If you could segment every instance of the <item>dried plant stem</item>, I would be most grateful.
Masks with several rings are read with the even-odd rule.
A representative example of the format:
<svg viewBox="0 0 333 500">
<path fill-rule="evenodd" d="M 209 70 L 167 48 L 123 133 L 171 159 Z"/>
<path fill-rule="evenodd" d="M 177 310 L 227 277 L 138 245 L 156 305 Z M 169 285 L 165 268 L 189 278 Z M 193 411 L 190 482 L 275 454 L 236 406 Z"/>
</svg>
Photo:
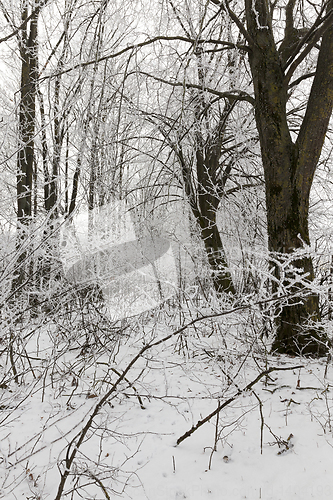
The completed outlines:
<svg viewBox="0 0 333 500">
<path fill-rule="evenodd" d="M 259 405 L 259 409 L 261 421 L 260 438 L 260 445 L 261 455 L 263 452 L 263 435 L 265 420 L 264 422 L 263 408 L 263 404 L 261 400 L 257 394 L 253 391 L 253 395 L 255 396 L 258 401 Z"/>
</svg>

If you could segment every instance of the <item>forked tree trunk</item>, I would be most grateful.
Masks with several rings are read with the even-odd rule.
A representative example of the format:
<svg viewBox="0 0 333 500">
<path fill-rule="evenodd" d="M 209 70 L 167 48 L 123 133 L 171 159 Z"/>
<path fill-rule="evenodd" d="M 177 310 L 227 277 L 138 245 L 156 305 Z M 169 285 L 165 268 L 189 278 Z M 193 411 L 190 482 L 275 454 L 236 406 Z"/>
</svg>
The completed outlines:
<svg viewBox="0 0 333 500">
<path fill-rule="evenodd" d="M 265 178 L 269 250 L 277 258 L 282 255 L 281 263 L 295 251 L 309 244 L 308 214 L 310 190 L 331 115 L 333 102 L 333 27 L 329 28 L 323 35 L 317 65 L 316 73 L 312 86 L 306 112 L 296 142 L 292 141 L 288 125 L 286 109 L 288 82 L 283 65 L 283 59 L 279 54 L 273 37 L 270 13 L 267 0 L 245 0 L 250 48 L 249 58 L 254 85 L 256 122 L 259 134 Z M 289 274 L 286 278 L 279 275 L 279 265 L 276 266 L 275 276 L 285 285 L 294 282 L 290 289 L 290 300 L 282 309 L 277 325 L 277 331 L 273 349 L 279 352 L 297 355 L 302 354 L 323 355 L 327 349 L 316 328 L 308 325 L 320 319 L 318 294 L 312 293 L 306 282 L 310 285 L 314 277 L 313 265 L 310 257 L 292 258 Z M 303 269 L 305 281 L 297 278 L 298 273 L 293 271 L 292 267 Z M 328 8 L 333 6 L 332 0 Z"/>
<path fill-rule="evenodd" d="M 231 273 L 230 273 L 226 256 L 219 230 L 216 221 L 217 212 L 220 201 L 220 197 L 215 193 L 218 189 L 218 185 L 213 186 L 213 178 L 214 171 L 211 164 L 211 172 L 204 162 L 204 158 L 201 152 L 197 152 L 196 159 L 196 171 L 198 182 L 198 186 L 195 190 L 191 170 L 188 166 L 180 150 L 178 155 L 181 165 L 182 176 L 186 195 L 194 218 L 199 227 L 200 236 L 204 244 L 205 249 L 212 275 L 212 279 L 215 290 L 219 293 L 236 293 Z"/>
<path fill-rule="evenodd" d="M 201 129 L 203 116 L 207 111 L 199 96 L 199 104 L 196 112 L 197 128 L 196 132 L 195 153 L 193 157 L 193 163 L 188 164 L 181 148 L 176 152 L 181 165 L 181 170 L 184 188 L 193 215 L 199 226 L 201 239 L 204 243 L 205 249 L 212 275 L 212 279 L 215 290 L 219 293 L 228 293 L 235 294 L 236 292 L 220 233 L 216 221 L 217 213 L 220 202 L 224 194 L 224 189 L 232 167 L 231 162 L 222 170 L 222 149 L 224 137 L 229 115 L 234 106 L 230 101 L 226 101 L 225 105 L 216 128 L 206 132 L 207 137 L 205 140 Z M 221 169 L 223 174 L 218 174 Z"/>
</svg>

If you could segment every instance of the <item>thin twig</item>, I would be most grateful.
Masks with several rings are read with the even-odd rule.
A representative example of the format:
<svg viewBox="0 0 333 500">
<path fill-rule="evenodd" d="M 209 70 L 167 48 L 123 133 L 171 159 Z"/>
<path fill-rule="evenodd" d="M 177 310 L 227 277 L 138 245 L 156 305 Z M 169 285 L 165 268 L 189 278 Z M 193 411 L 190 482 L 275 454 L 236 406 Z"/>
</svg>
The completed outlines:
<svg viewBox="0 0 333 500">
<path fill-rule="evenodd" d="M 253 392 L 254 397 L 255 396 L 258 401 L 259 405 L 259 409 L 261 421 L 260 438 L 260 446 L 261 454 L 263 454 L 263 433 L 265 421 L 264 423 L 263 406 L 263 404 L 261 400 L 254 390 Z"/>
<path fill-rule="evenodd" d="M 214 445 L 211 452 L 209 462 L 209 470 L 211 470 L 212 460 L 214 452 L 218 451 L 217 450 L 217 444 L 219 436 L 218 428 L 219 424 L 219 417 L 220 413 L 217 413 L 216 417 L 215 432 L 214 441 Z M 218 405 L 220 404 L 218 401 Z"/>
</svg>

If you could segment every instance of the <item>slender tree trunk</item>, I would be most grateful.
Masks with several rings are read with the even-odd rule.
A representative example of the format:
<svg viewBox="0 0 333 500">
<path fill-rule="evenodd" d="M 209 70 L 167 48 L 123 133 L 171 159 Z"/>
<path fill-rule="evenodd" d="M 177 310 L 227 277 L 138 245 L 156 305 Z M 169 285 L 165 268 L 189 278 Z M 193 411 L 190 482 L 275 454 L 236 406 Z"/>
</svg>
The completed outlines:
<svg viewBox="0 0 333 500">
<path fill-rule="evenodd" d="M 64 135 L 63 132 L 63 120 L 65 119 L 60 117 L 60 99 L 61 81 L 61 77 L 57 76 L 55 83 L 54 108 L 54 147 L 52 163 L 52 172 L 49 190 L 49 197 L 47 201 L 47 208 L 50 214 L 51 219 L 57 219 L 58 215 L 58 191 L 60 163 Z M 59 71 L 61 71 L 63 67 L 63 55 L 58 65 Z"/>
<path fill-rule="evenodd" d="M 67 214 L 69 206 L 69 191 L 68 193 L 69 188 L 68 177 L 69 177 L 68 172 L 69 174 L 69 134 L 68 125 L 66 128 L 66 143 L 65 164 L 65 177 L 64 181 L 65 187 L 65 214 Z"/>
<path fill-rule="evenodd" d="M 191 170 L 189 169 L 181 151 L 178 151 L 178 157 L 181 164 L 182 176 L 186 195 L 189 202 L 192 213 L 200 229 L 200 236 L 204 243 L 206 253 L 212 274 L 212 277 L 215 290 L 219 293 L 225 292 L 235 294 L 236 292 L 231 274 L 229 270 L 226 256 L 219 230 L 216 221 L 216 217 L 220 199 L 216 192 L 218 187 L 212 184 L 212 180 L 204 163 L 204 158 L 202 152 L 197 151 L 196 159 L 197 163 L 197 177 L 199 182 L 196 190 L 194 190 Z"/>
<path fill-rule="evenodd" d="M 77 162 L 75 170 L 73 177 L 73 181 L 71 197 L 70 202 L 67 213 L 66 214 L 66 219 L 70 219 L 74 212 L 76 207 L 77 196 L 81 171 L 82 164 L 81 163 L 81 152 L 79 151 Z"/>
<path fill-rule="evenodd" d="M 26 273 L 28 250 L 21 250 L 21 244 L 25 240 L 27 231 L 33 214 L 33 185 L 35 168 L 34 155 L 35 113 L 38 44 L 37 37 L 37 30 L 38 10 L 35 10 L 30 21 L 22 30 L 19 46 L 21 58 L 21 79 L 18 134 L 19 138 L 19 150 L 17 158 L 17 205 L 18 239 L 17 243 L 19 254 L 17 275 L 12 286 L 16 287 L 22 284 L 26 277 Z M 22 8 L 22 16 L 21 16 L 23 23 L 28 17 L 28 2 L 26 1 Z"/>
<path fill-rule="evenodd" d="M 20 223 L 27 225 L 31 219 L 32 211 L 32 190 L 34 166 L 34 144 L 35 122 L 35 115 L 37 56 L 37 20 L 38 14 L 37 10 L 30 22 L 30 29 L 28 34 L 27 27 L 22 30 L 22 39 L 20 45 L 20 52 L 22 64 L 21 69 L 21 81 L 19 115 L 19 136 L 20 144 L 17 161 L 17 197 L 18 209 L 17 216 Z M 28 9 L 27 5 L 23 8 L 22 15 L 22 22 L 28 17 Z"/>
<path fill-rule="evenodd" d="M 230 164 L 223 170 L 223 175 L 219 174 L 223 161 L 221 150 L 228 118 L 233 106 L 231 102 L 227 100 L 221 114 L 219 122 L 215 128 L 210 127 L 205 103 L 204 103 L 199 95 L 197 108 L 195 112 L 197 129 L 196 131 L 195 150 L 193 157 L 193 167 L 189 165 L 180 147 L 175 149 L 181 168 L 182 178 L 185 191 L 193 215 L 199 226 L 206 253 L 211 270 L 214 287 L 218 293 L 236 293 L 236 291 L 228 265 L 227 259 L 222 240 L 216 221 L 217 213 L 221 198 L 224 194 L 224 188 L 229 176 L 232 165 Z M 191 171 L 195 168 L 195 172 Z"/>
<path fill-rule="evenodd" d="M 46 127 L 47 123 L 45 113 L 44 100 L 43 95 L 39 88 L 37 90 L 37 94 L 39 105 L 41 124 L 41 134 L 42 156 L 43 173 L 44 179 L 43 183 L 44 193 L 44 207 L 46 211 L 49 211 L 49 205 L 48 207 L 50 192 L 50 177 L 48 165 L 48 147 L 46 131 Z"/>
<path fill-rule="evenodd" d="M 205 216 L 200 216 L 198 220 L 200 226 L 202 239 L 204 243 L 207 256 L 212 273 L 214 288 L 218 293 L 227 292 L 236 293 L 231 275 L 228 269 L 228 265 L 219 230 L 216 223 L 216 211 L 210 210 L 207 211 Z"/>
</svg>

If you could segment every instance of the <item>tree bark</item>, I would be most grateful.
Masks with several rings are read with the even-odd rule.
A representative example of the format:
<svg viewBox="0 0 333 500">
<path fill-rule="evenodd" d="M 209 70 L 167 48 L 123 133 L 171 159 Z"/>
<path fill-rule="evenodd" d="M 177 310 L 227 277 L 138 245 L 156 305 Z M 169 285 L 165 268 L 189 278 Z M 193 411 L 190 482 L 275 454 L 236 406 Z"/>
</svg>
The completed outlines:
<svg viewBox="0 0 333 500">
<path fill-rule="evenodd" d="M 34 150 L 36 87 L 38 60 L 38 37 L 37 26 L 39 10 L 35 9 L 28 22 L 29 14 L 28 1 L 26 1 L 22 7 L 21 19 L 24 26 L 21 31 L 19 39 L 19 47 L 21 59 L 21 78 L 18 133 L 19 143 L 17 159 L 17 180 L 16 184 L 17 196 L 17 244 L 18 254 L 16 275 L 13 281 L 12 286 L 14 290 L 23 283 L 26 278 L 27 260 L 29 253 L 26 249 L 22 251 L 22 245 L 27 235 L 27 231 L 33 215 L 33 182 L 36 177 L 35 172 Z"/>
<path fill-rule="evenodd" d="M 22 64 L 21 69 L 21 82 L 20 95 L 19 118 L 19 149 L 17 161 L 17 217 L 19 223 L 27 225 L 31 219 L 32 211 L 32 189 L 34 165 L 34 144 L 35 122 L 36 83 L 37 73 L 37 26 L 38 12 L 36 9 L 30 21 L 30 26 L 26 26 L 22 29 L 22 33 L 20 43 L 20 52 Z M 28 6 L 26 4 L 22 11 L 22 23 L 28 18 Z"/>
<path fill-rule="evenodd" d="M 276 336 L 272 350 L 293 355 L 305 354 L 322 355 L 327 349 L 321 338 L 320 331 L 313 326 L 320 318 L 318 294 L 311 292 L 311 283 L 314 277 L 313 263 L 309 256 L 299 257 L 296 251 L 310 244 L 308 221 L 310 190 L 331 115 L 333 102 L 333 27 L 329 28 L 323 36 L 315 76 L 308 101 L 307 108 L 296 143 L 292 141 L 288 124 L 286 107 L 288 83 L 283 67 L 283 61 L 278 51 L 274 40 L 268 3 L 264 0 L 245 0 L 248 32 L 252 40 L 249 57 L 255 96 L 255 113 L 260 142 L 266 190 L 267 224 L 269 250 L 277 260 L 281 257 L 281 266 L 286 257 L 290 258 L 290 266 L 287 275 L 281 276 L 279 264 L 275 266 L 275 277 L 288 287 L 292 297 L 283 308 L 278 320 Z M 303 275 L 302 279 L 298 278 L 299 273 Z M 329 9 L 333 6 L 330 1 Z"/>
<path fill-rule="evenodd" d="M 222 174 L 220 173 L 221 167 L 221 153 L 226 124 L 232 104 L 228 101 L 220 118 L 220 122 L 215 131 L 211 132 L 211 137 L 205 141 L 199 129 L 200 124 L 199 111 L 197 118 L 198 129 L 196 135 L 195 153 L 193 157 L 193 166 L 195 174 L 192 170 L 184 156 L 182 149 L 178 147 L 175 151 L 181 166 L 182 179 L 186 195 L 193 215 L 199 226 L 206 253 L 212 274 L 214 288 L 219 293 L 236 293 L 236 291 L 230 271 L 220 233 L 216 221 L 217 212 L 221 199 L 224 194 L 224 188 L 230 173 L 231 165 L 226 166 Z"/>
<path fill-rule="evenodd" d="M 201 232 L 201 237 L 204 243 L 206 252 L 212 275 L 213 282 L 215 290 L 219 293 L 230 293 L 235 294 L 236 292 L 230 272 L 228 268 L 228 265 L 224 249 L 219 230 L 216 223 L 216 214 L 217 210 L 213 210 L 210 206 L 208 210 L 206 205 L 205 215 L 200 215 L 197 220 L 200 226 Z"/>
</svg>

